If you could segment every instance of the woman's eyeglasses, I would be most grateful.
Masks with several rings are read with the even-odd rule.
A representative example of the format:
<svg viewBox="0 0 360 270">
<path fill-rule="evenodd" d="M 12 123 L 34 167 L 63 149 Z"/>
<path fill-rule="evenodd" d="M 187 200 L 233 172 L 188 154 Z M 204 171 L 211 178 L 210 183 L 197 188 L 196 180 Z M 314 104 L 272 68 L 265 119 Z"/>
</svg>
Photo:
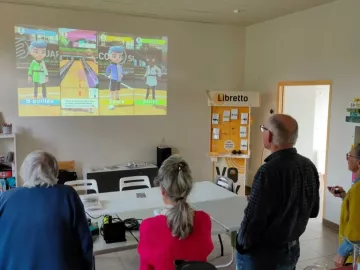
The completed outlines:
<svg viewBox="0 0 360 270">
<path fill-rule="evenodd" d="M 260 125 L 260 131 L 263 132 L 268 131 L 270 130 L 263 125 Z"/>
</svg>

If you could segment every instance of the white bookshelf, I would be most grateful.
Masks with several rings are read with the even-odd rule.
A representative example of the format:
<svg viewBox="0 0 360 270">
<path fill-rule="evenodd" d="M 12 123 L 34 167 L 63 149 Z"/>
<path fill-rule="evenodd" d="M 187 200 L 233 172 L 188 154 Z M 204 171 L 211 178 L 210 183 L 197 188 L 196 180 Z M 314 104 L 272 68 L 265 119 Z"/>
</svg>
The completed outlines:
<svg viewBox="0 0 360 270">
<path fill-rule="evenodd" d="M 17 134 L 1 134 L 0 132 L 0 139 L 15 139 L 16 135 Z"/>
<path fill-rule="evenodd" d="M 9 152 L 13 152 L 14 154 L 14 160 L 12 164 L 11 163 L 12 169 L 12 174 L 14 178 L 15 176 L 16 182 L 16 186 L 18 183 L 18 177 L 17 158 L 17 154 L 16 150 L 17 146 L 17 141 L 16 143 L 17 135 L 15 134 L 0 134 L 0 155 L 2 155 L 7 156 L 5 155 Z"/>
</svg>

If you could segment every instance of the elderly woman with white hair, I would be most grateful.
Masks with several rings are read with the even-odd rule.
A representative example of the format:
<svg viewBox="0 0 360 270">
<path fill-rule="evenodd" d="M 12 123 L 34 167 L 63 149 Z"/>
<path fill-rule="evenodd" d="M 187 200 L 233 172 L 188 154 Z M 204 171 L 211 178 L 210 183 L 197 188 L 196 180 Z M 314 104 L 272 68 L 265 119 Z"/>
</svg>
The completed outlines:
<svg viewBox="0 0 360 270">
<path fill-rule="evenodd" d="M 71 186 L 57 185 L 58 165 L 56 160 L 51 154 L 41 151 L 35 151 L 28 155 L 23 162 L 20 173 L 24 183 L 24 187 L 19 187 L 4 193 L 0 198 L 0 227 L 1 231 L 0 240 L 0 270 L 7 270 L 28 269 L 39 270 L 91 270 L 93 266 L 93 244 L 83 205 L 77 193 Z"/>
</svg>

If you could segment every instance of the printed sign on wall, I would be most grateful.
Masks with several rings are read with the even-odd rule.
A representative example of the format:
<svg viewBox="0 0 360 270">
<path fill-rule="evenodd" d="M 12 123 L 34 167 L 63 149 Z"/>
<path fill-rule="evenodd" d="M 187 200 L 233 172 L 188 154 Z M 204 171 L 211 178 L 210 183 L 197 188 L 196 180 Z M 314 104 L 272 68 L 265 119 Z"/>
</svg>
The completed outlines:
<svg viewBox="0 0 360 270">
<path fill-rule="evenodd" d="M 208 99 L 208 105 L 211 106 L 230 106 L 239 107 L 243 106 L 258 107 L 260 106 L 260 96 L 258 92 L 254 92 L 248 91 L 249 92 L 239 91 L 207 91 Z"/>
<path fill-rule="evenodd" d="M 350 114 L 346 116 L 346 122 L 355 123 L 360 123 L 360 98 L 355 98 L 354 97 L 353 102 L 351 102 L 349 107 L 345 110 Z"/>
</svg>

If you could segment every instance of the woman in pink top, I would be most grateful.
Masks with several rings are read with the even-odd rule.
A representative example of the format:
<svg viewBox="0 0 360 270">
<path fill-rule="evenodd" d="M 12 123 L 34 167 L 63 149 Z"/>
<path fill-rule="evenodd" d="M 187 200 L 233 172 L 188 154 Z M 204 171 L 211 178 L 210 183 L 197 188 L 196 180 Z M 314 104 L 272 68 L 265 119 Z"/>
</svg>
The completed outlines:
<svg viewBox="0 0 360 270">
<path fill-rule="evenodd" d="M 186 200 L 192 189 L 193 183 L 189 166 L 179 155 L 173 155 L 164 162 L 159 171 L 156 181 L 160 188 L 165 206 L 157 216 L 146 219 L 141 223 L 140 230 L 140 240 L 138 250 L 140 257 L 140 270 L 174 270 L 174 260 L 207 261 L 208 256 L 214 248 L 211 236 L 211 221 L 209 215 L 201 211 L 196 211 L 191 208 Z"/>
</svg>

